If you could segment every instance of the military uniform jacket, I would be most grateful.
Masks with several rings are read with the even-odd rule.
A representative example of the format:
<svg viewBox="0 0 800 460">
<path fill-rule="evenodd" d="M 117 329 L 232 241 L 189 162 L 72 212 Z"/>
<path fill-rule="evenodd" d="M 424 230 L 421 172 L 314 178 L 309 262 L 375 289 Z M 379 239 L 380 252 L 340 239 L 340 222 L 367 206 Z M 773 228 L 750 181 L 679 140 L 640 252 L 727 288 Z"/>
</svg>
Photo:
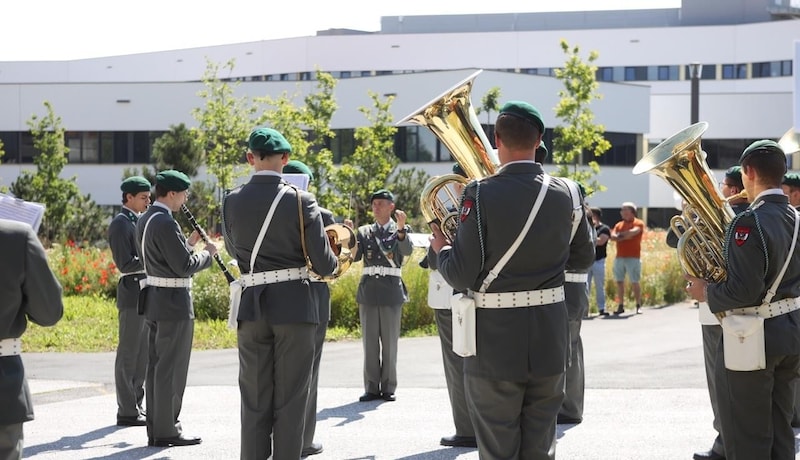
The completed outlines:
<svg viewBox="0 0 800 460">
<path fill-rule="evenodd" d="M 0 219 L 0 300 L 0 339 L 17 338 L 21 337 L 26 329 L 28 320 L 43 326 L 52 326 L 62 317 L 63 309 L 61 294 L 61 287 L 48 265 L 45 252 L 30 226 L 10 220 Z M 25 422 L 33 419 L 33 407 L 25 376 L 22 360 L 20 356 L 2 356 L 0 360 L 0 426 Z"/>
<path fill-rule="evenodd" d="M 319 307 L 319 323 L 327 323 L 330 319 L 330 289 L 328 283 L 315 281 L 316 282 L 312 282 L 312 288 L 317 300 Z M 323 222 L 323 226 L 327 227 L 329 225 L 335 224 L 333 213 L 327 209 L 320 207 L 320 211 Z"/>
<path fill-rule="evenodd" d="M 397 238 L 397 226 L 395 221 L 390 219 L 386 230 L 376 223 L 359 227 L 357 232 L 358 250 L 354 261 L 363 260 L 363 267 L 377 266 L 392 267 L 402 267 L 403 260 L 412 253 L 413 247 L 411 242 L 407 235 L 411 228 L 406 224 L 406 236 L 402 241 Z M 371 276 L 364 274 L 361 278 L 358 288 L 356 299 L 358 304 L 375 306 L 388 305 L 397 305 L 408 301 L 407 289 L 401 277 L 391 276 Z M 391 257 L 394 265 L 388 260 L 387 256 Z"/>
<path fill-rule="evenodd" d="M 727 274 L 727 279 L 722 283 L 709 284 L 707 293 L 709 308 L 715 313 L 732 309 L 760 305 L 767 290 L 777 277 L 787 257 L 791 257 L 788 267 L 772 301 L 800 296 L 800 244 L 795 249 L 794 255 L 788 254 L 794 230 L 794 210 L 788 203 L 788 197 L 782 194 L 761 194 L 749 208 L 734 219 L 726 232 L 724 243 Z M 800 353 L 800 309 L 790 313 L 765 320 L 765 336 L 766 354 L 770 356 L 796 354 Z"/>
<path fill-rule="evenodd" d="M 511 246 L 523 228 L 541 188 L 544 171 L 539 163 L 516 162 L 504 166 L 494 175 L 472 183 L 466 188 L 461 211 L 461 221 L 452 247 L 445 246 L 439 253 L 438 261 L 439 269 L 446 281 L 458 291 L 478 290 L 488 273 Z M 567 314 L 564 302 L 554 304 L 524 308 L 490 309 L 478 308 L 476 314 L 477 356 L 465 358 L 465 372 L 487 378 L 524 382 L 530 373 L 536 376 L 548 376 L 564 372 L 569 345 Z M 564 273 L 567 263 L 574 270 L 586 269 L 594 263 L 594 248 L 587 221 L 583 218 L 571 244 L 572 201 L 568 187 L 560 180 L 551 180 L 547 194 L 527 236 L 486 292 L 510 292 L 555 288 L 564 284 Z"/>
<path fill-rule="evenodd" d="M 301 240 L 298 195 L 301 203 L 306 248 L 311 263 L 317 273 L 323 276 L 332 274 L 338 268 L 338 262 L 330 247 L 329 241 L 325 233 L 321 209 L 317 204 L 314 195 L 291 186 L 276 174 L 254 174 L 248 183 L 229 192 L 223 202 L 224 239 L 227 251 L 235 257 L 242 272 L 249 272 L 251 255 L 258 235 L 268 212 L 280 188 L 290 187 L 278 204 L 261 246 L 258 250 L 253 272 L 261 272 L 306 266 Z M 252 321 L 265 318 L 272 324 L 319 323 L 317 299 L 308 280 L 296 280 L 245 288 L 242 295 L 238 319 L 244 321 Z"/>
<path fill-rule="evenodd" d="M 167 278 L 190 278 L 193 274 L 210 266 L 212 259 L 208 252 L 204 251 L 194 253 L 188 248 L 186 239 L 179 225 L 167 209 L 156 202 L 137 220 L 137 250 L 148 276 Z M 189 288 L 179 288 L 148 286 L 144 308 L 146 318 L 151 321 L 174 320 L 187 320 L 195 318 Z M 142 240 L 144 229 L 149 221 L 145 244 L 142 248 Z"/>
<path fill-rule="evenodd" d="M 106 233 L 114 262 L 120 273 L 132 273 L 143 270 L 142 264 L 137 251 L 136 229 L 137 215 L 130 209 L 123 207 L 120 213 L 113 218 Z M 136 308 L 139 291 L 139 280 L 143 278 L 145 274 L 138 274 L 120 277 L 117 292 L 117 307 L 123 309 Z"/>
</svg>

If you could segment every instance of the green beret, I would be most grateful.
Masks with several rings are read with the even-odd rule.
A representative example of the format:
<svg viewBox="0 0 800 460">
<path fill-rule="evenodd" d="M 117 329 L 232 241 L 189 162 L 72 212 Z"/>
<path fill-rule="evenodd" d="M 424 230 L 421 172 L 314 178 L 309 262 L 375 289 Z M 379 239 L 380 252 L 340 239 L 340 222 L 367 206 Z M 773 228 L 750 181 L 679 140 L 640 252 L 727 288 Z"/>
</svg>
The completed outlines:
<svg viewBox="0 0 800 460">
<path fill-rule="evenodd" d="M 792 172 L 794 173 L 789 173 L 785 174 L 782 184 L 792 187 L 800 187 L 800 174 Z"/>
<path fill-rule="evenodd" d="M 548 150 L 544 144 L 545 143 L 541 142 L 535 153 L 535 161 L 539 163 L 544 163 L 546 159 L 547 159 L 549 154 Z"/>
<path fill-rule="evenodd" d="M 178 192 L 186 190 L 190 187 L 191 181 L 187 175 L 177 170 L 167 170 L 159 172 L 156 176 L 156 184 L 163 187 L 169 191 L 174 191 Z"/>
<path fill-rule="evenodd" d="M 371 202 L 376 199 L 385 199 L 394 202 L 394 196 L 390 191 L 385 189 L 382 189 L 375 192 L 371 195 L 370 202 Z"/>
<path fill-rule="evenodd" d="M 125 179 L 121 184 L 120 188 L 122 192 L 126 193 L 137 194 L 141 192 L 149 192 L 152 186 L 150 182 L 145 178 L 141 176 L 132 176 Z"/>
<path fill-rule="evenodd" d="M 544 133 L 544 124 L 540 112 L 535 107 L 528 103 L 520 101 L 509 101 L 501 109 L 499 113 L 501 115 L 511 115 L 525 120 L 535 125 L 538 129 L 540 133 Z"/>
<path fill-rule="evenodd" d="M 254 128 L 249 137 L 248 146 L 251 151 L 256 151 L 268 153 L 291 153 L 292 149 L 291 146 L 282 134 L 273 129 L 264 127 Z"/>
<path fill-rule="evenodd" d="M 755 153 L 773 153 L 783 155 L 785 155 L 783 151 L 779 145 L 775 141 L 765 139 L 754 142 L 744 150 L 740 158 L 740 165 L 745 159 L 745 158 Z"/>
<path fill-rule="evenodd" d="M 468 177 L 466 173 L 459 163 L 454 163 L 452 167 L 452 173 L 455 174 L 459 175 L 466 178 Z"/>
<path fill-rule="evenodd" d="M 298 174 L 304 174 L 310 178 L 308 179 L 313 181 L 314 177 L 312 172 L 310 168 L 304 163 L 298 160 L 291 160 L 283 167 L 282 171 L 283 173 Z"/>
<path fill-rule="evenodd" d="M 732 167 L 725 171 L 725 178 L 729 179 L 735 182 L 734 186 L 735 185 L 739 187 L 739 188 L 743 188 L 742 176 L 741 167 L 737 165 Z"/>
</svg>

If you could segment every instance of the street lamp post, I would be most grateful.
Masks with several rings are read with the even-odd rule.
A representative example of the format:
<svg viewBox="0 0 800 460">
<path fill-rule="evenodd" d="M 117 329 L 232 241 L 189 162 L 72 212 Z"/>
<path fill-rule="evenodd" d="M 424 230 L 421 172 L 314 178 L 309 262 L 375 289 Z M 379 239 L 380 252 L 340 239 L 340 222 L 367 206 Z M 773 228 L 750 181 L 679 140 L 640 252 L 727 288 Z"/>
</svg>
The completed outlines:
<svg viewBox="0 0 800 460">
<path fill-rule="evenodd" d="M 691 119 L 690 123 L 693 124 L 699 122 L 699 84 L 702 71 L 702 64 L 693 61 L 689 66 L 691 82 L 691 113 L 690 115 Z"/>
</svg>

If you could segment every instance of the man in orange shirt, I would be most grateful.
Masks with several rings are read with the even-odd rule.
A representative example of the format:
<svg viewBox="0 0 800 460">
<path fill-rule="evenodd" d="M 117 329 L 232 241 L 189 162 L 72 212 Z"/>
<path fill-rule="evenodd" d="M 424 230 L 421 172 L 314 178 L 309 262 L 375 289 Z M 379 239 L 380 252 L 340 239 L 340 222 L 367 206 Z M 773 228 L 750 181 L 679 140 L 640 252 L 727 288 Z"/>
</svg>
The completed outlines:
<svg viewBox="0 0 800 460">
<path fill-rule="evenodd" d="M 637 206 L 632 202 L 623 202 L 620 213 L 622 219 L 614 227 L 611 233 L 611 240 L 616 242 L 617 251 L 613 266 L 613 273 L 617 286 L 618 306 L 614 314 L 618 315 L 624 312 L 624 285 L 626 272 L 630 282 L 636 304 L 636 314 L 641 313 L 641 294 L 639 281 L 641 273 L 641 242 L 645 226 L 643 221 L 637 218 Z"/>
</svg>

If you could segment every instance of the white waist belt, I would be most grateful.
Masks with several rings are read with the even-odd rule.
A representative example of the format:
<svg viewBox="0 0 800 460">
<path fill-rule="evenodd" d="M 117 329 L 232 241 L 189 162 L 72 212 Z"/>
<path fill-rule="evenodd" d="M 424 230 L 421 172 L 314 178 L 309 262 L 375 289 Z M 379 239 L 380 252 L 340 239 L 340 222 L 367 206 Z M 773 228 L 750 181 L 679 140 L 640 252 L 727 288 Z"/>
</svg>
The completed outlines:
<svg viewBox="0 0 800 460">
<path fill-rule="evenodd" d="M 130 275 L 143 274 L 147 273 L 143 270 L 138 271 L 125 273 L 120 272 L 120 277 L 128 276 Z"/>
<path fill-rule="evenodd" d="M 9 338 L 0 340 L 0 357 L 5 356 L 13 356 L 21 354 L 21 346 L 22 344 L 20 338 Z"/>
<path fill-rule="evenodd" d="M 243 287 L 251 287 L 259 285 L 271 284 L 309 278 L 307 267 L 292 268 L 252 273 L 241 274 L 240 281 Z"/>
<path fill-rule="evenodd" d="M 555 288 L 527 291 L 495 293 L 486 293 L 474 292 L 474 298 L 476 307 L 481 308 L 505 308 L 528 307 L 534 306 L 547 305 L 563 301 L 565 300 L 563 285 Z"/>
<path fill-rule="evenodd" d="M 151 286 L 173 288 L 191 288 L 192 284 L 192 278 L 166 278 L 150 276 L 147 276 L 146 281 L 146 285 Z"/>
<path fill-rule="evenodd" d="M 370 276 L 392 276 L 401 277 L 401 268 L 397 267 L 375 266 L 369 266 L 363 268 L 362 274 Z"/>
<path fill-rule="evenodd" d="M 584 283 L 588 282 L 588 273 L 573 273 L 565 272 L 565 282 L 576 283 Z"/>
<path fill-rule="evenodd" d="M 740 315 L 752 315 L 761 317 L 767 319 L 782 315 L 800 309 L 800 297 L 796 298 L 788 298 L 773 302 L 765 306 L 743 308 L 726 311 L 727 314 Z"/>
</svg>

